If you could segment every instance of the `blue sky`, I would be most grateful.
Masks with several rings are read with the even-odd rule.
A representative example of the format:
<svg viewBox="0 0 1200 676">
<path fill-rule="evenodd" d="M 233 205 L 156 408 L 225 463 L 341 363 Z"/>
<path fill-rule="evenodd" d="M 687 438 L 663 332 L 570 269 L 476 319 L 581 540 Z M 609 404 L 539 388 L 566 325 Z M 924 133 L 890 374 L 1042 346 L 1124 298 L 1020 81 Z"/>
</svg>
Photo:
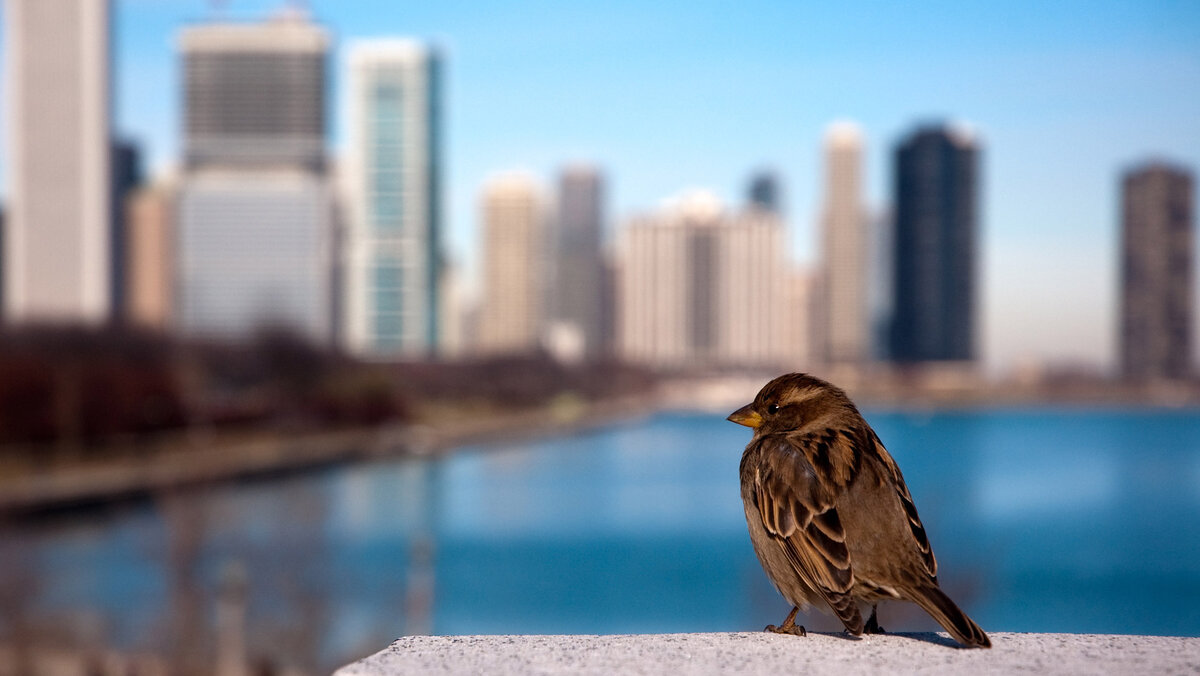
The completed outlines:
<svg viewBox="0 0 1200 676">
<path fill-rule="evenodd" d="M 451 252 L 462 264 L 475 264 L 477 189 L 490 172 L 527 167 L 550 181 L 557 167 L 574 159 L 598 162 L 610 177 L 614 222 L 687 187 L 708 187 L 730 203 L 740 203 L 747 175 L 760 166 L 774 167 L 783 177 L 795 256 L 801 263 L 815 260 L 822 129 L 835 118 L 856 119 L 867 133 L 867 201 L 874 210 L 888 206 L 892 149 L 902 134 L 924 120 L 957 120 L 972 124 L 983 138 L 983 352 L 992 367 L 1006 367 L 1028 360 L 1112 362 L 1116 302 L 1117 184 L 1120 170 L 1147 157 L 1165 157 L 1200 171 L 1200 2 L 867 2 L 863 3 L 548 1 L 402 3 L 382 0 L 313 0 L 306 4 L 335 34 L 339 50 L 331 62 L 335 90 L 341 74 L 341 48 L 355 37 L 411 36 L 439 42 L 448 52 L 447 146 Z M 194 0 L 115 0 L 117 128 L 144 143 L 154 168 L 169 166 L 178 149 L 178 73 L 172 38 L 182 22 L 211 17 L 210 3 Z M 252 19 L 280 6 L 282 0 L 224 0 L 226 14 Z M 335 150 L 342 136 L 336 102 L 331 108 Z"/>
</svg>

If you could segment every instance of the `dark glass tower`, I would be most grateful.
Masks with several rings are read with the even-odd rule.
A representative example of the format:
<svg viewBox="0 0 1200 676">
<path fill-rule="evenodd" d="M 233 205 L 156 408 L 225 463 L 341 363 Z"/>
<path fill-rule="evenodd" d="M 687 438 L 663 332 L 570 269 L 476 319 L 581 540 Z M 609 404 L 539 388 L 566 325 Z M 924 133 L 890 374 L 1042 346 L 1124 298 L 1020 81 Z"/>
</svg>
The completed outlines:
<svg viewBox="0 0 1200 676">
<path fill-rule="evenodd" d="M 111 148 L 111 204 L 110 228 L 111 234 L 110 275 L 112 314 L 114 319 L 123 321 L 128 315 L 128 301 L 126 292 L 129 262 L 128 257 L 128 224 L 126 216 L 126 199 L 143 181 L 140 149 L 134 141 L 114 139 Z"/>
<path fill-rule="evenodd" d="M 889 357 L 896 363 L 975 360 L 978 217 L 978 148 L 971 136 L 943 127 L 926 127 L 919 129 L 901 142 L 895 154 L 895 217 L 893 259 L 893 315 L 889 339 Z"/>
<path fill-rule="evenodd" d="M 1119 337 L 1122 376 L 1131 380 L 1168 379 L 1186 378 L 1191 372 L 1193 249 L 1193 179 L 1187 171 L 1157 162 L 1126 172 L 1122 187 L 1121 298 Z"/>
</svg>

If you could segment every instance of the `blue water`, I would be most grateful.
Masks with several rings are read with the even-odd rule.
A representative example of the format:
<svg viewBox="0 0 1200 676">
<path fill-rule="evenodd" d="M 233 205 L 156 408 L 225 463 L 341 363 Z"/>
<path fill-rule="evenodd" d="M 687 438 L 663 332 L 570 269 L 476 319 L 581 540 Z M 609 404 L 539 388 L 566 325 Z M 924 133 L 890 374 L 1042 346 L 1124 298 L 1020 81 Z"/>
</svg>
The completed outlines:
<svg viewBox="0 0 1200 676">
<path fill-rule="evenodd" d="M 466 448 L 436 460 L 396 460 L 336 468 L 290 479 L 213 488 L 200 494 L 101 515 L 71 517 L 5 535 L 36 579 L 33 608 L 44 617 L 91 627 L 117 646 L 161 646 L 178 589 L 197 591 L 211 618 L 211 600 L 234 567 L 248 580 L 251 650 L 268 651 L 286 637 L 322 636 L 321 652 L 331 664 L 377 648 L 401 633 L 604 633 L 751 630 L 782 619 L 788 608 L 766 581 L 749 546 L 738 490 L 737 465 L 750 432 L 713 415 L 664 414 L 566 438 Z M 1200 412 L 1063 408 L 930 413 L 868 412 L 867 416 L 902 468 L 938 555 L 942 586 L 987 630 L 1200 635 Z M 906 603 L 881 607 L 881 622 L 890 630 L 925 630 L 936 625 Z M 171 553 L 196 551 L 195 564 L 169 565 Z M 836 628 L 820 615 L 804 619 L 809 628 Z"/>
</svg>

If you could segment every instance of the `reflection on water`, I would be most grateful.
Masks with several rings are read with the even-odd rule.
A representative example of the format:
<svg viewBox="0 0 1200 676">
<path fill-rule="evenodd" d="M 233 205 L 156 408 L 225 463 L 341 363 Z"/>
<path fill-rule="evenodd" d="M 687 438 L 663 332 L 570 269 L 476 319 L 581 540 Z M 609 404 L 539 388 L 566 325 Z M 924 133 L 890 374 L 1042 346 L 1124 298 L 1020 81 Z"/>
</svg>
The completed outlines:
<svg viewBox="0 0 1200 676">
<path fill-rule="evenodd" d="M 217 487 L 102 516 L 57 519 L 5 535 L 6 587 L 24 575 L 29 621 L 125 647 L 183 656 L 211 648 L 214 601 L 223 590 L 236 606 L 238 581 L 244 580 L 248 656 L 294 654 L 300 667 L 325 668 L 380 647 L 401 633 L 524 633 L 749 630 L 780 619 L 785 604 L 765 581 L 748 543 L 738 494 L 737 465 L 749 432 L 713 416 L 667 414 L 569 438 L 464 450 L 440 459 L 387 461 L 265 483 Z M 1200 634 L 1200 430 L 1195 412 L 1008 410 L 924 415 L 879 412 L 868 416 L 905 473 L 940 558 L 942 583 L 987 630 Z M 933 628 L 929 619 L 898 606 L 880 609 L 884 625 L 896 630 Z M 208 645 L 190 644 L 180 636 L 207 637 Z"/>
</svg>

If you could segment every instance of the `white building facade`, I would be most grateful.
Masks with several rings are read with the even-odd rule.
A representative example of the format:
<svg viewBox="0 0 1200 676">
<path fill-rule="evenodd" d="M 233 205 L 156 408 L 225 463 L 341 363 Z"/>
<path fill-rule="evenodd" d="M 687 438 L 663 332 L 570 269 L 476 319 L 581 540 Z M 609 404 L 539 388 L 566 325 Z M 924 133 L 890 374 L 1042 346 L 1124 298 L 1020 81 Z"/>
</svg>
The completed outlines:
<svg viewBox="0 0 1200 676">
<path fill-rule="evenodd" d="M 821 230 L 822 271 L 819 282 L 818 317 L 820 357 L 824 362 L 832 364 L 858 364 L 870 357 L 871 331 L 868 307 L 870 241 L 868 237 L 868 217 L 862 201 L 861 179 L 862 135 L 858 127 L 850 122 L 838 122 L 830 126 L 825 135 L 825 186 Z"/>
<path fill-rule="evenodd" d="M 805 309 L 792 306 L 793 273 L 787 258 L 786 228 L 776 214 L 760 210 L 728 215 L 711 198 L 693 195 L 671 209 L 632 219 L 623 230 L 618 250 L 617 341 L 619 355 L 628 361 L 669 369 L 746 366 L 767 367 L 798 363 L 803 342 L 796 339 L 797 314 Z"/>
<path fill-rule="evenodd" d="M 326 167 L 326 63 L 330 42 L 327 32 L 300 12 L 290 11 L 258 23 L 206 23 L 183 29 L 179 41 L 184 63 L 184 124 L 185 166 L 178 199 L 177 325 L 185 334 L 241 340 L 266 327 L 292 330 L 321 345 L 331 342 L 333 329 L 334 204 Z"/>
<path fill-rule="evenodd" d="M 440 76 L 441 59 L 437 51 L 418 42 L 406 40 L 363 41 L 350 47 L 347 68 L 346 116 L 348 148 L 345 164 L 345 227 L 342 263 L 344 320 L 342 338 L 347 350 L 365 357 L 429 356 L 438 352 L 441 341 L 443 272 L 441 244 Z"/>
<path fill-rule="evenodd" d="M 540 345 L 545 318 L 546 248 L 546 202 L 543 190 L 533 177 L 525 173 L 514 172 L 492 177 L 484 187 L 481 203 L 483 230 L 483 267 L 482 292 L 477 347 L 484 354 L 526 353 L 537 349 Z"/>
<path fill-rule="evenodd" d="M 110 95 L 109 1 L 105 0 L 7 0 L 4 5 L 5 87 L 3 98 L 7 120 L 8 209 L 4 248 L 4 316 L 10 321 L 103 322 L 109 318 L 112 302 L 111 278 Z"/>
</svg>

